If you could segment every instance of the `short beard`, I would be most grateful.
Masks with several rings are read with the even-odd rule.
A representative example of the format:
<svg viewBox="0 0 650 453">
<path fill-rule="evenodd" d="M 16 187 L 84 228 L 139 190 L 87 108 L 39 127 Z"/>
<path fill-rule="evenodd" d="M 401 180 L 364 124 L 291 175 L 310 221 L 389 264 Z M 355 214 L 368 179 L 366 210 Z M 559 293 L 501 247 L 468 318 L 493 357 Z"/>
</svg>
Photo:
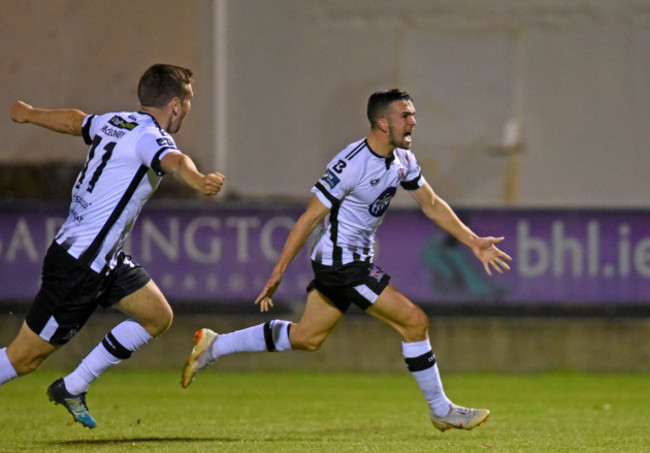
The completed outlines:
<svg viewBox="0 0 650 453">
<path fill-rule="evenodd" d="M 392 129 L 390 130 L 389 131 L 389 143 L 395 148 L 410 149 L 411 144 L 410 142 L 406 142 L 402 139 L 402 143 L 398 143 L 393 133 Z"/>
</svg>

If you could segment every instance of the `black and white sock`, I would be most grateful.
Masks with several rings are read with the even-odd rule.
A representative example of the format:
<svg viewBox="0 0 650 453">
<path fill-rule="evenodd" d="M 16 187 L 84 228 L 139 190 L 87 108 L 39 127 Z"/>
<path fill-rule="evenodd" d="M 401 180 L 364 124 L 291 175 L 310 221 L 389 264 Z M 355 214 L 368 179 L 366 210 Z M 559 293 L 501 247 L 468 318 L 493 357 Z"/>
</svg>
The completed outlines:
<svg viewBox="0 0 650 453">
<path fill-rule="evenodd" d="M 437 364 L 429 340 L 428 339 L 418 342 L 402 343 L 403 355 L 408 368 L 418 384 L 429 406 L 432 415 L 442 416 L 446 415 L 449 409 L 451 402 L 445 395 Z"/>
<path fill-rule="evenodd" d="M 131 354 L 152 340 L 153 338 L 140 324 L 133 320 L 128 320 L 121 323 L 111 330 L 99 344 L 87 355 L 73 372 L 64 378 L 65 387 L 71 394 L 76 395 L 87 391 L 89 385 L 109 367 L 119 364 L 123 360 L 130 358 Z"/>
<path fill-rule="evenodd" d="M 215 341 L 212 348 L 212 355 L 214 359 L 224 355 L 242 352 L 269 351 L 269 352 L 291 350 L 291 346 L 289 338 L 289 334 L 292 322 L 281 320 L 274 320 L 266 323 L 224 334 L 220 334 Z"/>
</svg>

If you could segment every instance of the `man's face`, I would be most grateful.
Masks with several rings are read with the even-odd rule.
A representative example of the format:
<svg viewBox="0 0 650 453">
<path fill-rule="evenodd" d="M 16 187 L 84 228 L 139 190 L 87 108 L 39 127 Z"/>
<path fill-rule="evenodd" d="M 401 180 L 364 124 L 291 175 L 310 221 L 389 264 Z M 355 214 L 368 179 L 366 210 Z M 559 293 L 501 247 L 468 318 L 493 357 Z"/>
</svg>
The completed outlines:
<svg viewBox="0 0 650 453">
<path fill-rule="evenodd" d="M 416 124 L 415 115 L 415 109 L 413 103 L 409 101 L 398 100 L 390 104 L 388 114 L 386 118 L 388 122 L 389 132 L 389 141 L 392 146 L 405 149 L 411 149 L 412 133 Z"/>
<path fill-rule="evenodd" d="M 191 101 L 193 97 L 193 93 L 191 84 L 187 85 L 187 91 L 188 93 L 186 97 L 180 101 L 180 105 L 176 115 L 173 116 L 170 124 L 168 132 L 171 134 L 178 132 L 190 110 L 191 110 Z"/>
</svg>

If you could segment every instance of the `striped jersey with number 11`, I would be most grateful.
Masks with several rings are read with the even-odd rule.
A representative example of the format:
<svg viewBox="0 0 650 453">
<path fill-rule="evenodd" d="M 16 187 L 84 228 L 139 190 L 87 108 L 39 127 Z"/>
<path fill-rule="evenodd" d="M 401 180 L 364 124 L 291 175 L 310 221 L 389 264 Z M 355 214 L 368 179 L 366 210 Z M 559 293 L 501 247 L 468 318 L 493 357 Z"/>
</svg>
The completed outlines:
<svg viewBox="0 0 650 453">
<path fill-rule="evenodd" d="M 159 126 L 151 115 L 140 112 L 117 112 L 100 115 L 90 115 L 83 121 L 82 134 L 84 140 L 90 147 L 85 164 L 78 176 L 72 191 L 72 199 L 67 219 L 54 239 L 70 254 L 97 272 L 101 272 L 116 266 L 116 255 L 121 249 L 141 209 L 157 187 L 164 173 L 159 162 L 168 152 L 180 152 L 171 136 Z"/>
<path fill-rule="evenodd" d="M 389 157 L 380 156 L 373 151 L 365 138 L 349 145 L 335 156 L 328 165 L 326 172 L 311 190 L 330 211 L 329 216 L 325 220 L 320 238 L 314 246 L 311 257 L 313 261 L 327 266 L 340 265 L 361 261 L 372 262 L 375 234 L 395 193 L 399 184 L 406 190 L 415 190 L 422 186 L 425 182 L 414 154 L 408 150 L 396 148 Z"/>
</svg>

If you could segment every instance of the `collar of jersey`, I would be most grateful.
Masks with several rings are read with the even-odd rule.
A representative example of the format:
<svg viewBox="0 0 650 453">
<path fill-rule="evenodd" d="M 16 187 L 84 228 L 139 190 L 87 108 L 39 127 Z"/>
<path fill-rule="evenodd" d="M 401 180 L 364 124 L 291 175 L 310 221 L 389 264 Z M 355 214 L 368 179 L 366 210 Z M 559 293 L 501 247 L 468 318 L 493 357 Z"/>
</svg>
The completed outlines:
<svg viewBox="0 0 650 453">
<path fill-rule="evenodd" d="M 150 114 L 146 112 L 140 111 L 138 111 L 138 113 L 144 115 L 149 116 L 154 123 L 160 130 L 165 130 L 163 129 L 162 129 L 154 117 Z"/>
<path fill-rule="evenodd" d="M 372 154 L 376 157 L 384 160 L 385 161 L 386 169 L 387 171 L 389 169 L 391 164 L 395 159 L 395 154 L 393 150 L 389 156 L 385 157 L 380 155 L 375 152 L 372 149 L 369 144 L 366 137 L 365 141 L 365 145 Z"/>
</svg>

